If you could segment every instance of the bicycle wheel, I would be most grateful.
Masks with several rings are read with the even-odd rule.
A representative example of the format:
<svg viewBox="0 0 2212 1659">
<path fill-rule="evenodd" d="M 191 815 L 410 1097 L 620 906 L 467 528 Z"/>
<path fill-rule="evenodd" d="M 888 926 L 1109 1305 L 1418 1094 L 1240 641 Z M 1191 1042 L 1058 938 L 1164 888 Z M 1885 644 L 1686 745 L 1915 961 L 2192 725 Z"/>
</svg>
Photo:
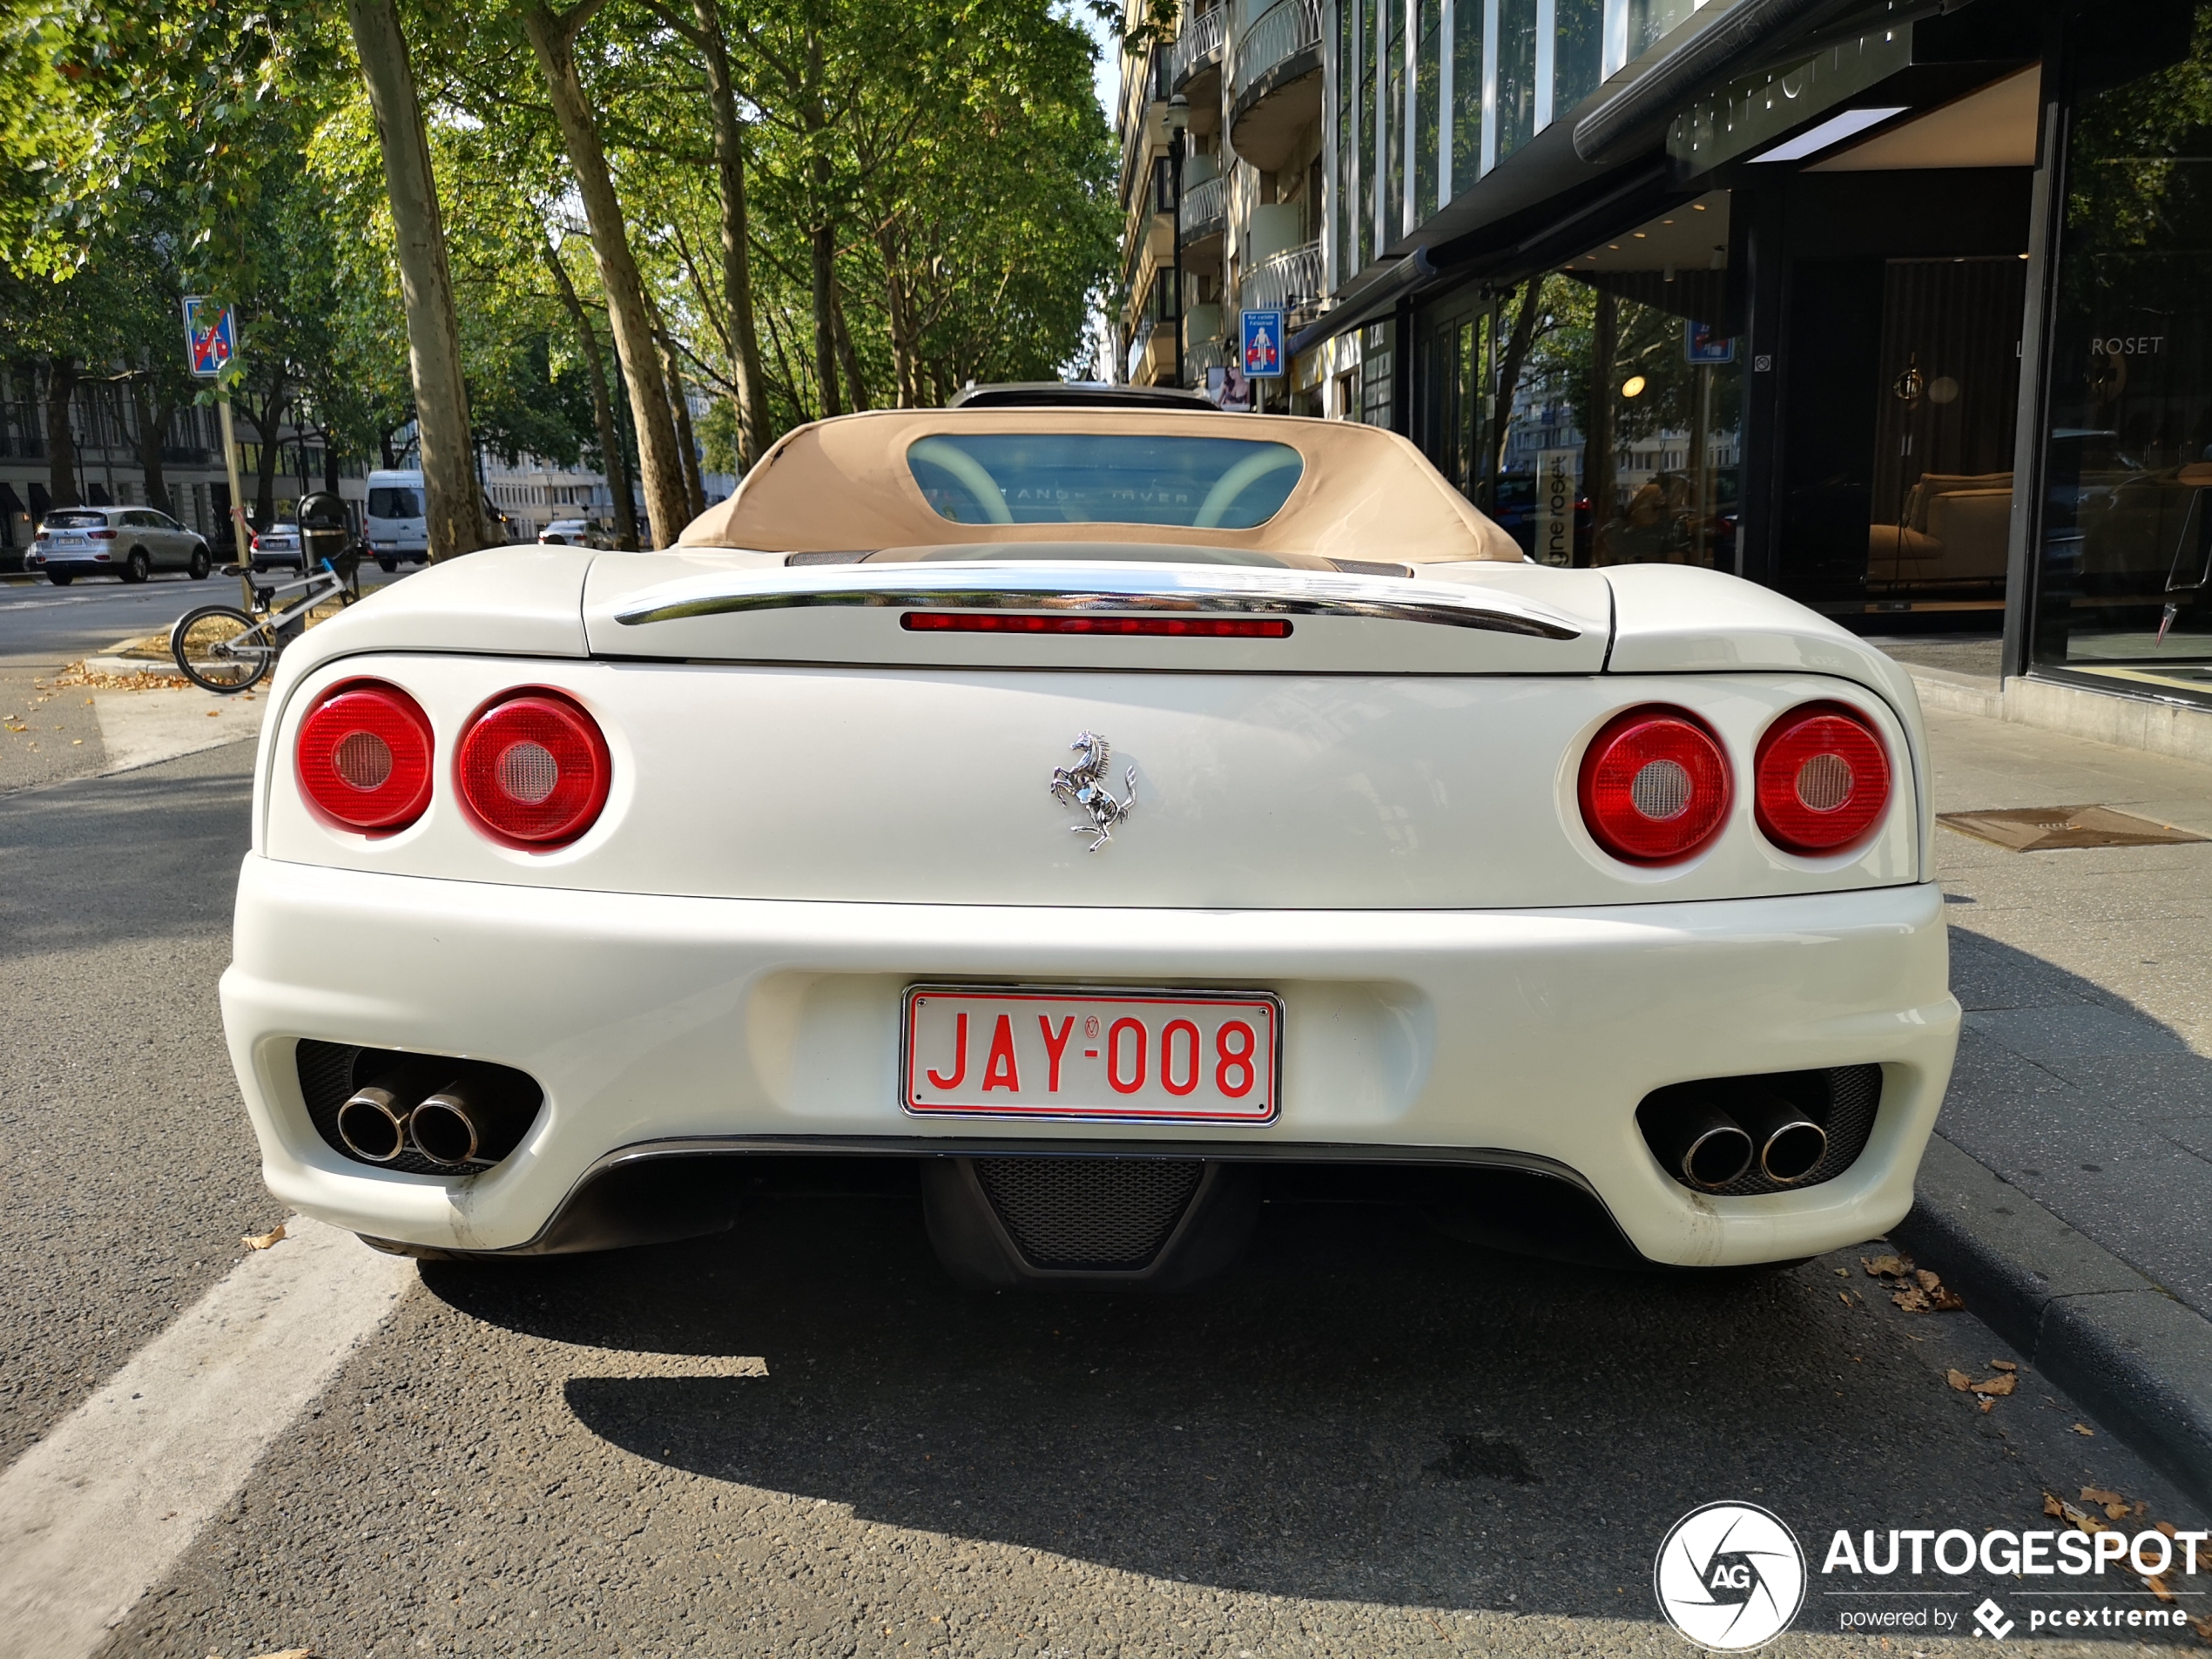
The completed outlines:
<svg viewBox="0 0 2212 1659">
<path fill-rule="evenodd" d="M 181 671 L 198 686 L 223 695 L 247 691 L 268 672 L 278 651 L 265 625 L 233 606 L 209 605 L 185 613 L 172 629 L 172 652 Z"/>
</svg>

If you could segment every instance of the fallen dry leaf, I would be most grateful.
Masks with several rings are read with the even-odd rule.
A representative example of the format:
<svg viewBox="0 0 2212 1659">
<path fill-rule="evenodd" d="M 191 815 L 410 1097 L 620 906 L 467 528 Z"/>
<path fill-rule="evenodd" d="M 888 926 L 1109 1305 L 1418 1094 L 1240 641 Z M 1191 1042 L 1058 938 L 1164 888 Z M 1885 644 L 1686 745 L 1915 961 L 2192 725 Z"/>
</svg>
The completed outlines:
<svg viewBox="0 0 2212 1659">
<path fill-rule="evenodd" d="M 2114 1504 L 2125 1506 L 2128 1501 L 2117 1493 L 2087 1486 L 2080 1487 L 2080 1494 L 2082 1500 L 2108 1507 Z"/>
<path fill-rule="evenodd" d="M 2017 1386 L 2017 1377 L 2010 1374 L 2000 1374 L 1984 1381 L 1972 1385 L 1973 1393 L 1985 1396 L 2010 1396 Z"/>
<path fill-rule="evenodd" d="M 1993 1412 L 1995 1402 L 1994 1399 L 1984 1395 L 1979 1401 L 1979 1409 L 1984 1415 Z"/>
<path fill-rule="evenodd" d="M 241 1236 L 240 1243 L 246 1248 L 253 1251 L 261 1251 L 268 1249 L 287 1237 L 285 1226 L 280 1224 L 266 1234 Z"/>
<path fill-rule="evenodd" d="M 1932 1290 L 1932 1302 L 1935 1311 L 1939 1312 L 1963 1312 L 1966 1305 L 1963 1298 L 1947 1287 L 1938 1285 Z"/>
<path fill-rule="evenodd" d="M 2076 1422 L 2071 1425 L 2073 1431 L 2086 1437 L 2094 1437 L 2096 1432 L 2081 1422 Z"/>
<path fill-rule="evenodd" d="M 1849 1278 L 1849 1271 L 1847 1268 L 1838 1268 L 1833 1271 L 1836 1276 Z"/>
<path fill-rule="evenodd" d="M 1838 1291 L 1839 1301 L 1847 1306 L 1851 1305 L 1851 1299 L 1850 1294 L 1846 1291 Z"/>
<path fill-rule="evenodd" d="M 317 1659 L 315 1649 L 304 1647 L 285 1649 L 255 1656 L 253 1659 Z"/>
<path fill-rule="evenodd" d="M 1914 1276 L 1922 1289 L 1932 1292 L 1940 1285 L 1940 1280 L 1938 1275 L 1929 1270 L 1919 1269 L 1915 1271 Z"/>
<path fill-rule="evenodd" d="M 1954 1369 L 1947 1371 L 1947 1379 L 1949 1385 L 1953 1390 L 1963 1393 L 1968 1392 L 1972 1386 L 1972 1379 L 1968 1373 Z"/>
<path fill-rule="evenodd" d="M 1894 1305 L 1906 1312 L 1925 1312 L 1932 1311 L 1933 1305 L 1925 1293 L 1915 1285 L 1898 1291 L 1891 1298 Z"/>
<path fill-rule="evenodd" d="M 2064 1507 L 2060 1500 L 2053 1494 L 2047 1492 L 2044 1493 L 2043 1514 L 2054 1518 L 2064 1518 Z"/>
<path fill-rule="evenodd" d="M 2155 1523 L 2155 1529 L 2165 1534 L 2169 1540 L 2177 1538 L 2177 1533 L 2172 1523 L 2161 1521 Z"/>
<path fill-rule="evenodd" d="M 2009 1372 L 2016 1372 L 2018 1368 L 2016 1362 L 1998 1359 L 1990 1361 L 1991 1366 L 1995 1370 Z"/>
<path fill-rule="evenodd" d="M 2144 1575 L 2142 1581 L 2156 1597 L 2162 1601 L 2172 1602 L 2175 1598 L 2173 1593 L 2161 1578 L 2151 1575 Z"/>
<path fill-rule="evenodd" d="M 206 711 L 206 718 L 217 718 L 219 714 L 220 711 L 217 709 L 211 709 Z"/>
<path fill-rule="evenodd" d="M 1862 1264 L 1869 1277 L 1905 1277 L 1905 1271 L 1898 1256 L 1885 1255 L 1871 1260 L 1862 1258 Z"/>
</svg>

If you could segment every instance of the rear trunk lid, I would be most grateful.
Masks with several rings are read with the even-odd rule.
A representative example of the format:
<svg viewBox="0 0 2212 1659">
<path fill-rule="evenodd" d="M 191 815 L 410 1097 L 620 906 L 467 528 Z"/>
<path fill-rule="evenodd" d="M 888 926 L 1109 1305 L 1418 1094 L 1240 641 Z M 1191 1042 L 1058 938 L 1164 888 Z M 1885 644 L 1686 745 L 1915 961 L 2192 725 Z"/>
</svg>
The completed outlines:
<svg viewBox="0 0 2212 1659">
<path fill-rule="evenodd" d="M 1609 592 L 1601 574 L 1480 562 L 1420 567 L 1417 576 L 1391 577 L 1267 562 L 1189 563 L 1193 549 L 1114 549 L 1109 557 L 1001 547 L 938 549 L 891 561 L 792 562 L 761 554 L 608 555 L 593 563 L 583 606 L 590 653 L 602 658 L 990 668 L 1108 669 L 1260 673 L 1590 674 L 1602 671 L 1611 636 Z"/>
</svg>

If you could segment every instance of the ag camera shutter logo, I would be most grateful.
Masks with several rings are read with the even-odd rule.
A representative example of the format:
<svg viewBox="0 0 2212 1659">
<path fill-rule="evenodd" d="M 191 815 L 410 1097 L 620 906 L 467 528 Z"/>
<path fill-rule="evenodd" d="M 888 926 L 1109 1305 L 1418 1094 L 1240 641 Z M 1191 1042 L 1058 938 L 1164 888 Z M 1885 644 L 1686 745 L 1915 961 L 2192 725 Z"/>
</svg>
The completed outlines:
<svg viewBox="0 0 2212 1659">
<path fill-rule="evenodd" d="M 1726 1501 L 1705 1505 L 1682 1517 L 1662 1539 L 1655 1564 L 1655 1595 L 1662 1613 L 1679 1633 L 1699 1648 L 1724 1652 L 1745 1651 L 1763 1645 L 1787 1629 L 1804 1604 L 1808 1578 L 1805 1558 L 1792 1532 L 1777 1516 L 1757 1506 Z"/>
</svg>

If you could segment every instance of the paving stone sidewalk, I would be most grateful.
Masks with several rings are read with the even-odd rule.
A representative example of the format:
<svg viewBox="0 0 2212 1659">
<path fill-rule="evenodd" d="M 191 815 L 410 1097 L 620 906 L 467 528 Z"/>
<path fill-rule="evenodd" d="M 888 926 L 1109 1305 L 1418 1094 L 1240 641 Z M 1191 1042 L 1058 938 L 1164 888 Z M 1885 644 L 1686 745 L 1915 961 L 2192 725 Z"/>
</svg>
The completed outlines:
<svg viewBox="0 0 2212 1659">
<path fill-rule="evenodd" d="M 1939 1134 L 2205 1317 L 2212 1319 L 2212 844 L 2014 853 L 1939 826 L 1933 852 L 1951 905 L 1953 987 L 1967 1014 L 1958 1067 L 1939 1125 Z M 2212 768 L 1972 716 L 1936 712 L 1929 716 L 1938 812 L 2098 803 L 2212 836 Z"/>
</svg>

